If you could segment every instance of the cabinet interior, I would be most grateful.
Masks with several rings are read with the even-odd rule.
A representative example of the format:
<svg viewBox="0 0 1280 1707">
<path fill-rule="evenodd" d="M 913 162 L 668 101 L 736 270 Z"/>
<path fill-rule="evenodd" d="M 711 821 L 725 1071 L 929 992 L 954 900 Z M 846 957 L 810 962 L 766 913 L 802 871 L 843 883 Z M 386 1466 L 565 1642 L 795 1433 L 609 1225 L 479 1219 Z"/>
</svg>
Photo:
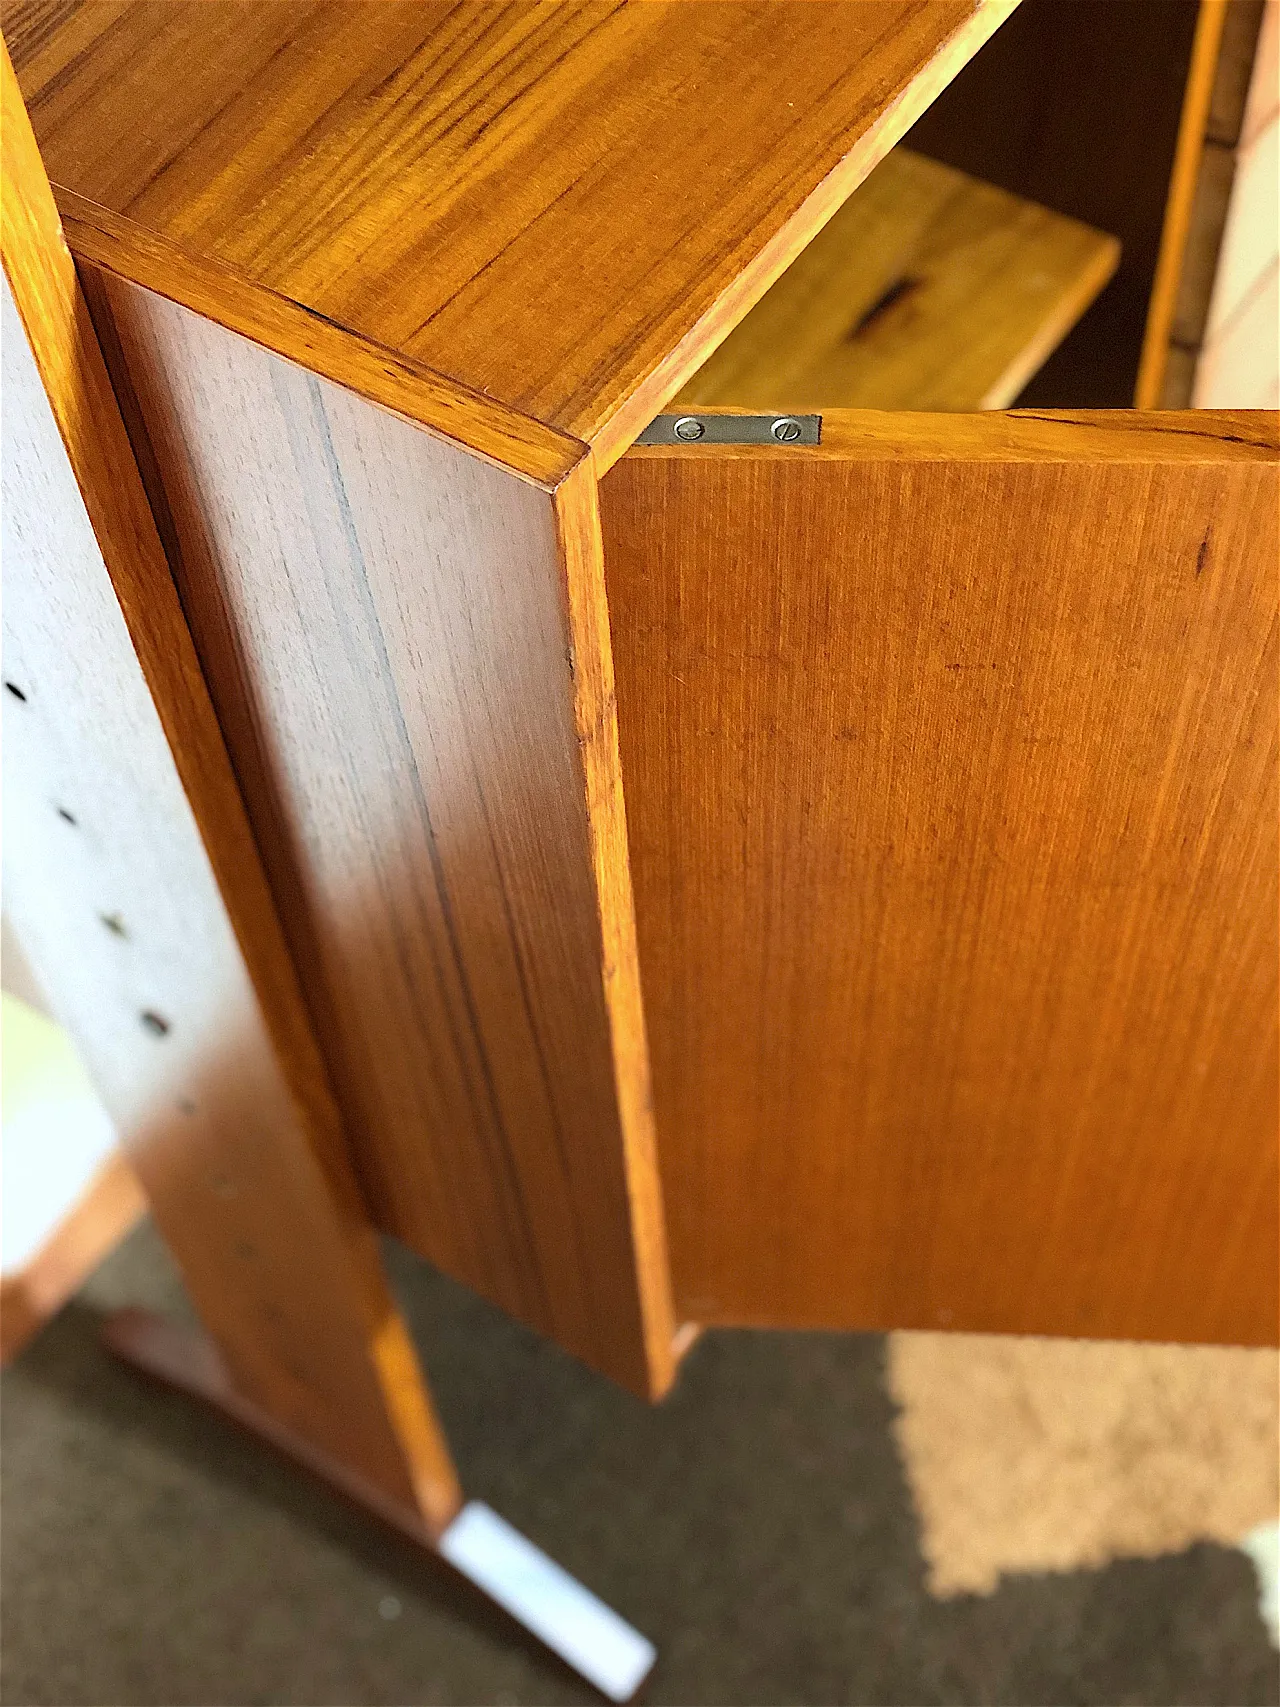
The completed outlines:
<svg viewBox="0 0 1280 1707">
<path fill-rule="evenodd" d="M 1106 285 L 1120 260 L 1120 243 L 1110 235 L 901 146 L 892 150 L 677 396 L 675 408 L 743 407 L 800 411 L 851 408 L 963 411 L 1007 407 Z"/>
<path fill-rule="evenodd" d="M 1131 406 L 1195 29 L 1197 0 L 1167 0 L 1157 21 L 1150 7 L 1025 0 L 680 391 L 670 407 L 816 411 L 846 407 L 958 412 L 1030 404 L 1055 408 Z"/>
</svg>

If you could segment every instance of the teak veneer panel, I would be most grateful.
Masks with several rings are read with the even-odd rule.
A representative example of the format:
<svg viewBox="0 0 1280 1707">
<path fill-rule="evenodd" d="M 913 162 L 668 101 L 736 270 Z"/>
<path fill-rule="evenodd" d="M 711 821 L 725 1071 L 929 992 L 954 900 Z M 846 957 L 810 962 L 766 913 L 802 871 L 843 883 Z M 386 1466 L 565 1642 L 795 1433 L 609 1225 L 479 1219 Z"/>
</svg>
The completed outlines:
<svg viewBox="0 0 1280 1707">
<path fill-rule="evenodd" d="M 52 179 L 64 189 L 198 261 L 232 268 L 275 299 L 283 354 L 319 315 L 483 398 L 594 446 L 606 462 L 626 444 L 1010 12 L 1013 0 L 824 0 L 824 4 L 567 0 L 499 7 L 473 0 L 395 4 L 133 0 L 9 0 L 3 23 Z"/>
<path fill-rule="evenodd" d="M 0 49 L 3 107 L 4 862 L 6 911 L 52 1010 L 76 1043 L 236 1389 L 309 1453 L 342 1464 L 354 1489 L 434 1532 L 455 1515 L 460 1492 L 407 1335 L 384 1280 L 377 1242 L 349 1166 L 344 1135 L 211 705 L 8 59 Z"/>
<path fill-rule="evenodd" d="M 1104 286 L 1116 267 L 1120 244 L 1106 234 L 900 147 L 883 160 L 679 394 L 669 408 L 739 407 L 802 412 L 838 408 L 958 410 L 1007 407 Z"/>
<path fill-rule="evenodd" d="M 671 1316 L 637 971 L 594 481 L 586 466 L 550 495 L 163 298 L 101 274 L 90 286 L 149 475 L 180 590 L 336 1087 L 359 1171 L 379 1222 L 443 1268 L 635 1390 L 660 1393 L 673 1374 Z"/>
<path fill-rule="evenodd" d="M 1277 481 L 1275 416 L 1122 413 L 1052 417 L 829 415 L 819 448 L 633 448 L 600 487 L 639 938 L 677 1310 L 698 1321 L 876 1328 L 919 1327 L 1265 1343 L 1277 1334 Z"/>
</svg>

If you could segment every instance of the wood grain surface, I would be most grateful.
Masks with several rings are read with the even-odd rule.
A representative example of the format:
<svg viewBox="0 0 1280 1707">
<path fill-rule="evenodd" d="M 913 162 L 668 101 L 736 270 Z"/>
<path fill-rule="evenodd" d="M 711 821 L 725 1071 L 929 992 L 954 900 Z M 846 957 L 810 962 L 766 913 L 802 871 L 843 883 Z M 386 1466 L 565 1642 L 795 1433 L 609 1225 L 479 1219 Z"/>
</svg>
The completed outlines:
<svg viewBox="0 0 1280 1707">
<path fill-rule="evenodd" d="M 162 298 L 101 274 L 93 299 L 201 657 L 351 1136 L 358 1168 L 380 1223 L 442 1267 L 636 1391 L 660 1392 L 671 1379 L 673 1337 L 634 946 L 594 482 L 586 467 L 551 496 Z"/>
<path fill-rule="evenodd" d="M 601 496 L 640 948 L 677 1313 L 708 1322 L 882 1328 L 938 1326 L 1091 1336 L 1271 1342 L 1277 1333 L 1276 417 L 1261 414 L 851 415 L 828 416 L 819 448 L 635 448 L 604 479 Z"/>
<path fill-rule="evenodd" d="M 679 394 L 671 408 L 692 409 L 733 405 L 762 410 L 817 411 L 835 408 L 969 410 L 1007 407 L 1116 270 L 1120 244 L 1106 234 L 899 147 L 883 160 Z"/>
<path fill-rule="evenodd" d="M 361 4 L 206 0 L 191 6 L 156 0 L 9 0 L 3 21 L 53 181 L 197 259 L 229 266 L 266 291 L 305 343 L 319 314 L 467 389 L 595 446 L 605 463 L 619 453 L 1012 9 L 1012 0 L 827 0 L 819 5 L 733 0 L 702 4 L 575 0 L 498 7 L 475 0 Z"/>
<path fill-rule="evenodd" d="M 350 1172 L 344 1138 L 223 744 L 7 56 L 3 56 L 4 647 L 5 907 L 45 997 L 81 1052 L 200 1312 L 245 1398 L 435 1529 L 444 1526 L 460 1503 L 456 1479 L 406 1332 L 383 1279 L 376 1238 Z"/>
<path fill-rule="evenodd" d="M 165 296 L 397 414 L 550 492 L 589 454 L 585 444 L 479 394 L 318 315 L 299 313 L 296 306 L 250 282 L 241 272 L 203 257 L 196 259 L 166 239 L 154 235 L 69 191 L 61 192 L 60 209 L 68 241 L 78 259 L 96 271 L 107 271 Z"/>
</svg>

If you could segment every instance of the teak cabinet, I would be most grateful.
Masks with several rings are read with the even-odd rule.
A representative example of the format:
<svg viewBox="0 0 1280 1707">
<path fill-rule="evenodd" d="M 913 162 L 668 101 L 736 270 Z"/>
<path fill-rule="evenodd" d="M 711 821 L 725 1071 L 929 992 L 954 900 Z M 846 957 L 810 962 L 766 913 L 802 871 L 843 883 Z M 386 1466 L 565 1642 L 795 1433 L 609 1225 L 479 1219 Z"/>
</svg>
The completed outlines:
<svg viewBox="0 0 1280 1707">
<path fill-rule="evenodd" d="M 1104 230 L 894 146 L 1014 10 L 999 0 L 323 5 L 88 3 L 9 5 L 4 26 L 36 138 L 6 85 L 6 313 L 5 388 L 15 430 L 6 571 L 9 905 L 110 1102 L 242 1402 L 438 1528 L 458 1497 L 373 1247 L 381 1228 L 639 1394 L 660 1396 L 696 1323 L 935 1328 L 1261 1342 L 1276 1336 L 1276 417 L 1074 409 L 937 413 L 1011 401 L 1117 269 L 1093 322 L 1122 382 L 1156 259 L 1151 232 Z M 1185 78 L 1196 8 L 1082 7 L 1113 30 L 1163 32 L 1131 75 Z M 821 412 L 820 442 L 723 442 L 741 409 Z M 1165 198 L 1178 105 L 1134 123 L 1134 161 Z M 701 442 L 634 443 L 671 400 L 719 423 Z"/>
</svg>

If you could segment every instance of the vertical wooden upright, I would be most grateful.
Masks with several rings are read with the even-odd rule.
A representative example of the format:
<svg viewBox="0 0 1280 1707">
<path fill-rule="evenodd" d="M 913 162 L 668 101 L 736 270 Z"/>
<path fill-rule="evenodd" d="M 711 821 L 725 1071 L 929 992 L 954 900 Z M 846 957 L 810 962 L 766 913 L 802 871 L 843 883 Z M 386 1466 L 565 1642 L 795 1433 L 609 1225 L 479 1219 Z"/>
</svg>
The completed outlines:
<svg viewBox="0 0 1280 1707">
<path fill-rule="evenodd" d="M 459 1508 L 459 1488 L 408 1337 L 384 1279 L 374 1233 L 347 1162 L 345 1140 L 225 749 L 7 53 L 3 61 L 6 905 L 49 999 L 88 1063 L 217 1351 L 203 1354 L 205 1383 L 224 1384 L 231 1408 L 256 1414 L 275 1436 L 409 1528 L 437 1535 Z"/>
</svg>

